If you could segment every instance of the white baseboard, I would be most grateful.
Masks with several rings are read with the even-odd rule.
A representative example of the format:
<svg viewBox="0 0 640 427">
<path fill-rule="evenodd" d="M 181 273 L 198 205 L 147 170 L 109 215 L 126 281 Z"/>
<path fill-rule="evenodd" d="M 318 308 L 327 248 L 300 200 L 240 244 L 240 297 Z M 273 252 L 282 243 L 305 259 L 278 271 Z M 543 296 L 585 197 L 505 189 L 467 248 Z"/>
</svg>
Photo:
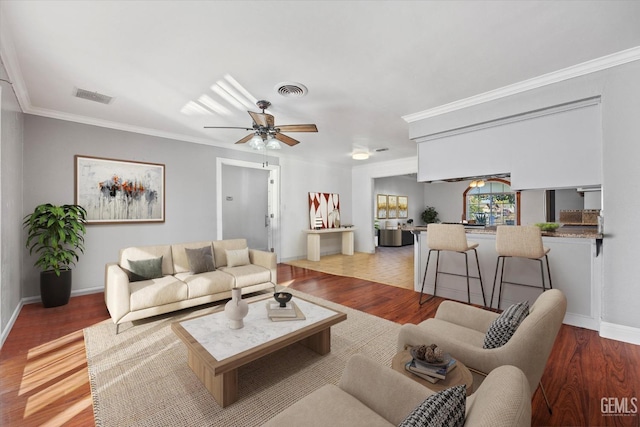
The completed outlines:
<svg viewBox="0 0 640 427">
<path fill-rule="evenodd" d="M 20 301 L 13 313 L 7 325 L 0 336 L 0 349 L 1 349 L 8 336 L 11 331 L 24 304 L 23 301 Z"/>
<path fill-rule="evenodd" d="M 615 324 L 604 321 L 600 323 L 600 337 L 607 338 L 633 344 L 640 345 L 640 328 L 629 327 L 629 326 Z"/>
</svg>

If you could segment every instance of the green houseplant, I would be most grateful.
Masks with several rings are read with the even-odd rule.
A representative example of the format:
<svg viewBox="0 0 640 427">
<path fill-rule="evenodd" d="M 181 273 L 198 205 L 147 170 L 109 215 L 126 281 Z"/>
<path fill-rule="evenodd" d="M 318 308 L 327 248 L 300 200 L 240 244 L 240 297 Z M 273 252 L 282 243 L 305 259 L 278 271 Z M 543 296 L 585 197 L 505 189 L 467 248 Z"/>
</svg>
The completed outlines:
<svg viewBox="0 0 640 427">
<path fill-rule="evenodd" d="M 429 206 L 422 212 L 421 217 L 422 221 L 426 224 L 432 223 L 436 223 L 439 221 L 438 214 L 434 207 L 429 207 Z"/>
<path fill-rule="evenodd" d="M 40 288 L 43 305 L 47 307 L 54 307 L 67 304 L 70 298 L 71 286 L 71 268 L 79 258 L 79 252 L 84 253 L 84 236 L 86 232 L 86 210 L 78 205 L 68 205 L 56 206 L 48 203 L 37 206 L 34 212 L 24 217 L 23 227 L 27 230 L 26 246 L 31 254 L 36 253 L 38 257 L 34 265 L 41 269 L 40 278 Z"/>
</svg>

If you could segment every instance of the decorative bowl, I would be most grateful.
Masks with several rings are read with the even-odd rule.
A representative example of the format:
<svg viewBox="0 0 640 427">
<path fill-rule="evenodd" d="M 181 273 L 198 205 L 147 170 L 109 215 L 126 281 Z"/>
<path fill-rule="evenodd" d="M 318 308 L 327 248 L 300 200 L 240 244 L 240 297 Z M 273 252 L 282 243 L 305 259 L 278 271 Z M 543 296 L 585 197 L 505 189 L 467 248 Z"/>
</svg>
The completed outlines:
<svg viewBox="0 0 640 427">
<path fill-rule="evenodd" d="M 277 292 L 274 294 L 274 298 L 280 305 L 280 307 L 286 307 L 286 303 L 290 301 L 292 298 L 292 294 L 288 292 Z"/>
<path fill-rule="evenodd" d="M 561 225 L 562 224 L 557 223 L 553 223 L 547 222 L 545 223 L 536 223 L 535 225 L 539 227 L 542 231 L 554 231 L 558 229 Z"/>
</svg>

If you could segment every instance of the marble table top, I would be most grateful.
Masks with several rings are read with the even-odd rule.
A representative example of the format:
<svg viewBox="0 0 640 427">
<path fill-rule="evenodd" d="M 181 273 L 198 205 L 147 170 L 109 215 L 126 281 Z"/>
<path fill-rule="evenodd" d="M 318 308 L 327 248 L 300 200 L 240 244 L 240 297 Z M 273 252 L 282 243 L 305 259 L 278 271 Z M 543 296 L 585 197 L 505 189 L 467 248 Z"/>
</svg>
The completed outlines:
<svg viewBox="0 0 640 427">
<path fill-rule="evenodd" d="M 249 303 L 249 311 L 244 320 L 244 327 L 240 329 L 231 329 L 228 325 L 228 319 L 223 311 L 180 322 L 181 326 L 204 348 L 218 361 L 231 357 L 258 346 L 336 315 L 336 312 L 300 298 L 295 297 L 291 300 L 296 303 L 306 318 L 305 320 L 280 321 L 276 322 L 270 320 L 267 315 L 267 303 L 276 302 L 270 298 Z"/>
</svg>

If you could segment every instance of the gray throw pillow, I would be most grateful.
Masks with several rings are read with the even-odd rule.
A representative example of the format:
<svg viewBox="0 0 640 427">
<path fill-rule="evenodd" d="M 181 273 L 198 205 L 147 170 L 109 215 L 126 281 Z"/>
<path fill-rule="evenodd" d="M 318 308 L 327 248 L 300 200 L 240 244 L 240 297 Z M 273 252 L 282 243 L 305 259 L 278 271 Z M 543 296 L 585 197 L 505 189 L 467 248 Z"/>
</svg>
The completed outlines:
<svg viewBox="0 0 640 427">
<path fill-rule="evenodd" d="M 185 250 L 190 270 L 193 274 L 197 274 L 205 272 L 214 271 L 215 267 L 213 257 L 211 246 L 200 247 L 202 248 L 193 249 L 185 248 Z"/>
<path fill-rule="evenodd" d="M 162 277 L 162 265 L 163 257 L 161 257 L 142 260 L 127 260 L 129 264 L 129 277 L 131 282 L 147 280 L 158 278 Z"/>
<path fill-rule="evenodd" d="M 434 427 L 460 427 L 464 425 L 465 420 L 466 398 L 466 385 L 461 385 L 446 389 L 430 396 L 426 399 L 405 418 L 399 425 L 399 427 L 411 427 L 415 426 Z"/>
<path fill-rule="evenodd" d="M 502 314 L 492 322 L 485 336 L 483 348 L 488 349 L 501 347 L 507 343 L 523 320 L 529 315 L 529 304 L 527 300 L 513 305 L 504 310 Z"/>
</svg>

